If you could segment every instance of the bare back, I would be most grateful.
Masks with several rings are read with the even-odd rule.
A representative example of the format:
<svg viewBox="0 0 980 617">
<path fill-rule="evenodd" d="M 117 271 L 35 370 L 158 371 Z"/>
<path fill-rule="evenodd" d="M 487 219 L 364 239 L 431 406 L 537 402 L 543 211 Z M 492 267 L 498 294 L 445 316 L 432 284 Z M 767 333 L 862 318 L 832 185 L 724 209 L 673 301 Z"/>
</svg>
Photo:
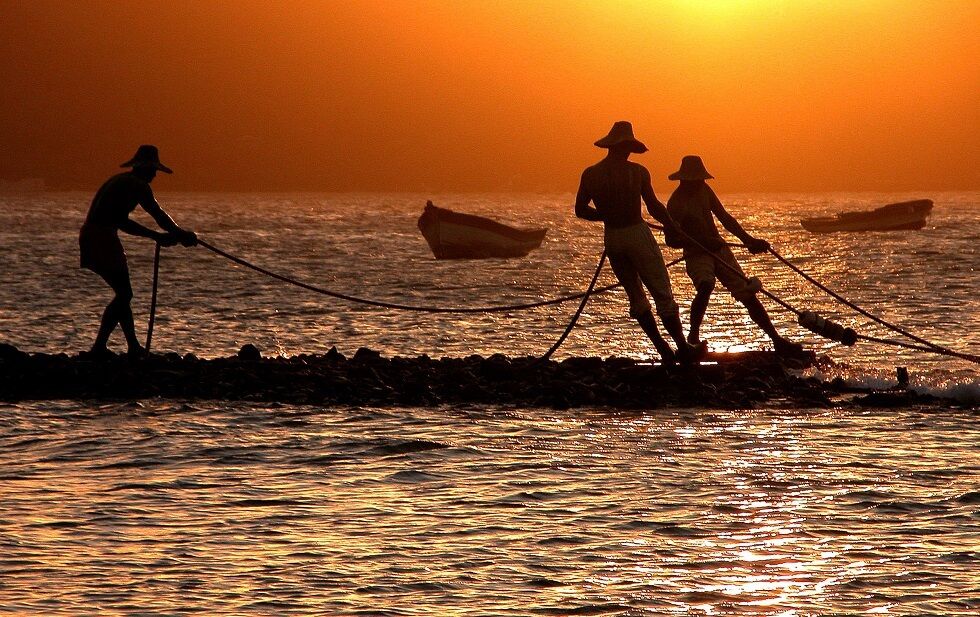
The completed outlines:
<svg viewBox="0 0 980 617">
<path fill-rule="evenodd" d="M 642 223 L 641 198 L 644 186 L 649 184 L 649 173 L 642 165 L 626 160 L 618 160 L 607 158 L 584 170 L 579 191 L 580 196 L 587 196 L 593 202 L 607 228 L 620 228 Z"/>
<path fill-rule="evenodd" d="M 125 172 L 116 175 L 105 182 L 94 197 L 86 218 L 86 223 L 91 224 L 117 228 L 125 222 L 132 211 L 139 205 L 143 205 L 148 211 L 158 208 L 149 183 L 130 172 Z"/>
</svg>

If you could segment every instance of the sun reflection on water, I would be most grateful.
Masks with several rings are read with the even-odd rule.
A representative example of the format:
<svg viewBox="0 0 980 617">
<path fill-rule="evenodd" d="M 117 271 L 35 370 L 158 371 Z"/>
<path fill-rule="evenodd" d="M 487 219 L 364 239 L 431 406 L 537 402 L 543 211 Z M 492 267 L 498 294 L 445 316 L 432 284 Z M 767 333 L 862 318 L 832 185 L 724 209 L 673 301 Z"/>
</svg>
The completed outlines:
<svg viewBox="0 0 980 617">
<path fill-rule="evenodd" d="M 15 598 L 38 614 L 73 615 L 131 607 L 133 589 L 146 597 L 146 612 L 351 614 L 398 612 L 408 605 L 421 614 L 475 616 L 510 614 L 591 614 L 798 615 L 878 612 L 972 614 L 962 598 L 980 583 L 975 572 L 977 503 L 976 424 L 965 409 L 930 415 L 916 410 L 668 410 L 655 413 L 502 409 L 327 409 L 308 407 L 147 402 L 143 407 L 108 406 L 94 410 L 76 403 L 6 406 L 0 434 L 0 577 L 0 606 Z"/>
</svg>

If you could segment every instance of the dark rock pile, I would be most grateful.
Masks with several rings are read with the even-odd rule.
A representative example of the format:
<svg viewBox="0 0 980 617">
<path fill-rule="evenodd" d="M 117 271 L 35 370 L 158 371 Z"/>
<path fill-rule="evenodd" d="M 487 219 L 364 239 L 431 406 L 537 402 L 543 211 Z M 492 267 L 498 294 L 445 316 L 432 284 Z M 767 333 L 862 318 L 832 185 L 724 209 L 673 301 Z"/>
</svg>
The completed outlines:
<svg viewBox="0 0 980 617">
<path fill-rule="evenodd" d="M 253 345 L 245 345 L 237 356 L 207 360 L 170 353 L 139 359 L 115 356 L 29 354 L 0 343 L 0 400 L 61 399 L 125 399 L 154 398 L 246 400 L 330 405 L 427 406 L 446 404 L 484 404 L 558 408 L 594 406 L 620 408 L 700 407 L 741 408 L 769 404 L 804 407 L 828 407 L 833 389 L 821 381 L 793 376 L 772 353 L 712 354 L 713 363 L 692 367 L 666 368 L 625 358 L 578 357 L 542 363 L 531 357 L 512 358 L 500 355 L 434 359 L 427 356 L 388 358 L 362 347 L 349 359 L 334 348 L 325 354 L 267 358 Z"/>
</svg>

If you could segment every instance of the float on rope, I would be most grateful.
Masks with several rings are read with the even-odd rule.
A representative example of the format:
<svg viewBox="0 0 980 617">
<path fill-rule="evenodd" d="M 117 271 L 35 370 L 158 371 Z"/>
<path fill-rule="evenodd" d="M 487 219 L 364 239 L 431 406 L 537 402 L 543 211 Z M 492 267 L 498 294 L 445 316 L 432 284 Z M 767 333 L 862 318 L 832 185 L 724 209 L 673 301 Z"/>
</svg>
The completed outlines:
<svg viewBox="0 0 980 617">
<path fill-rule="evenodd" d="M 855 330 L 832 321 L 825 318 L 812 311 L 804 311 L 799 314 L 798 323 L 803 327 L 819 335 L 831 340 L 842 343 L 847 346 L 852 346 L 858 341 L 858 336 Z"/>
</svg>

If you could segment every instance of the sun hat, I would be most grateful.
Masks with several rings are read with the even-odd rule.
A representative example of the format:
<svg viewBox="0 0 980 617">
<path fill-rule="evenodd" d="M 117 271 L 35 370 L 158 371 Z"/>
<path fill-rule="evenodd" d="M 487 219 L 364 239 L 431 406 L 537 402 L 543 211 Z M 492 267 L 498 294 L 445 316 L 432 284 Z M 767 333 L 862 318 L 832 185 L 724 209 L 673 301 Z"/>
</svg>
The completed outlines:
<svg viewBox="0 0 980 617">
<path fill-rule="evenodd" d="M 700 180 L 713 179 L 714 177 L 708 173 L 700 156 L 693 155 L 689 155 L 683 157 L 679 170 L 668 176 L 668 180 Z"/>
<path fill-rule="evenodd" d="M 159 158 L 158 148 L 153 145 L 141 145 L 134 156 L 126 162 L 120 165 L 120 167 L 151 167 L 169 174 L 173 173 L 172 169 L 162 164 Z"/>
<path fill-rule="evenodd" d="M 645 145 L 634 137 L 633 129 L 631 123 L 627 121 L 616 121 L 607 135 L 593 144 L 602 148 L 610 148 L 617 145 L 625 143 L 631 145 L 631 152 L 638 153 L 646 152 L 648 149 Z"/>
</svg>

